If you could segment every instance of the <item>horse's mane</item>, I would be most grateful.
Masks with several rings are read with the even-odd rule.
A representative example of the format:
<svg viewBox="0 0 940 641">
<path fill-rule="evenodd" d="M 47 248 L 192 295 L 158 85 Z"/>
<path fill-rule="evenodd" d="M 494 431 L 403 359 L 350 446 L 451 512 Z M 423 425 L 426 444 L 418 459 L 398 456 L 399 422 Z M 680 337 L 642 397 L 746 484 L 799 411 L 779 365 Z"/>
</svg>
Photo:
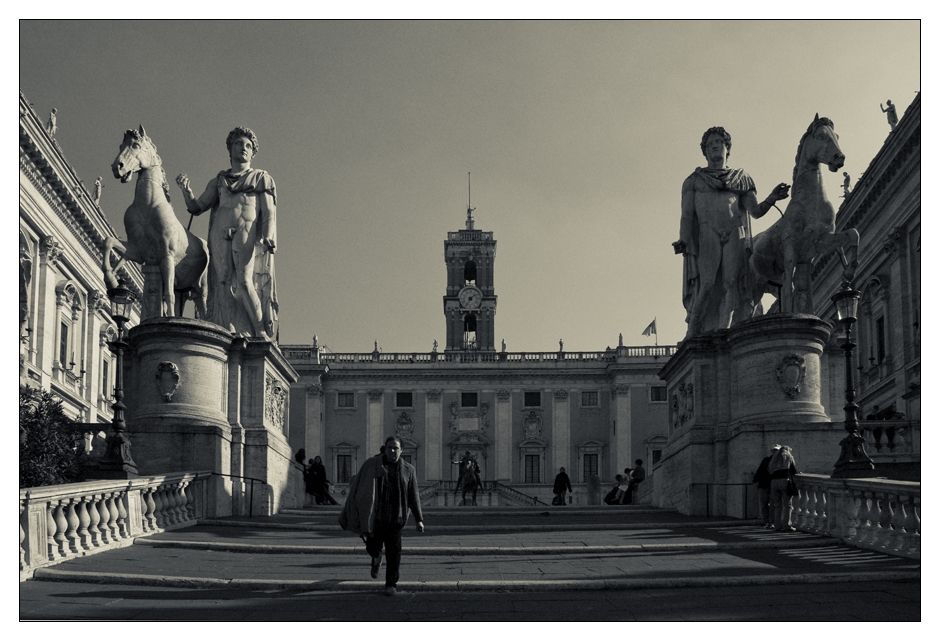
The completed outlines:
<svg viewBox="0 0 940 641">
<path fill-rule="evenodd" d="M 162 160 L 159 155 L 156 146 L 150 137 L 134 129 L 125 131 L 122 144 L 127 142 L 129 139 L 138 142 L 142 142 L 147 144 L 152 147 L 154 160 L 155 164 L 154 167 L 159 168 L 162 178 L 162 186 L 164 194 L 168 203 L 171 203 L 169 186 L 167 180 L 165 171 L 162 165 Z"/>
<path fill-rule="evenodd" d="M 809 126 L 807 130 L 801 138 L 798 147 L 795 160 L 795 166 L 793 172 L 793 182 L 796 182 L 798 168 L 803 146 L 806 139 L 813 134 L 814 134 L 816 129 L 821 126 L 828 126 L 834 129 L 834 125 L 830 118 L 823 117 L 821 118 L 817 116 Z"/>
</svg>

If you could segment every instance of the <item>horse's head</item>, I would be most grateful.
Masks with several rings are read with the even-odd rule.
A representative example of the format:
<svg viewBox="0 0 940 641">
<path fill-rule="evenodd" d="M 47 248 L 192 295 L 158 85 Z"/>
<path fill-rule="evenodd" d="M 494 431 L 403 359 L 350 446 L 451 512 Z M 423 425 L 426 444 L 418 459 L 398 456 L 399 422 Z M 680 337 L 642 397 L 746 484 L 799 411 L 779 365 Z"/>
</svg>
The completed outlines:
<svg viewBox="0 0 940 641">
<path fill-rule="evenodd" d="M 112 164 L 112 170 L 114 177 L 120 179 L 122 183 L 128 182 L 133 173 L 161 165 L 161 160 L 154 145 L 141 124 L 138 130 L 126 130 L 117 156 Z"/>
<path fill-rule="evenodd" d="M 835 172 L 843 167 L 845 159 L 838 142 L 838 136 L 834 131 L 833 121 L 825 117 L 821 118 L 817 114 L 804 135 L 797 153 L 797 166 L 802 158 L 807 162 L 814 164 L 826 164 L 831 172 Z"/>
</svg>

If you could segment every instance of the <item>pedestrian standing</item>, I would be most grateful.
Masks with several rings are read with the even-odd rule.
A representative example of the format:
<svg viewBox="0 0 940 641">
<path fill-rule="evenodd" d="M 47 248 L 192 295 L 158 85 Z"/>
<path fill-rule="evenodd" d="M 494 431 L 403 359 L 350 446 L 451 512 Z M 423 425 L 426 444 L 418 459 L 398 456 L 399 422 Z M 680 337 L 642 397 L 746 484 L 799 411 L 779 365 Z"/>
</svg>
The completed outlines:
<svg viewBox="0 0 940 641">
<path fill-rule="evenodd" d="M 796 531 L 790 524 L 790 518 L 792 511 L 792 498 L 788 495 L 787 488 L 789 481 L 794 478 L 797 472 L 793 455 L 790 446 L 783 445 L 780 449 L 773 454 L 768 465 L 771 479 L 771 498 L 774 515 L 774 527 L 777 531 L 790 532 Z"/>
<path fill-rule="evenodd" d="M 757 484 L 758 488 L 758 499 L 761 517 L 764 523 L 766 529 L 774 529 L 774 520 L 771 508 L 771 480 L 769 468 L 769 464 L 773 454 L 781 449 L 781 445 L 774 445 L 771 450 L 771 454 L 763 458 L 753 477 L 753 482 Z"/>
<path fill-rule="evenodd" d="M 392 596 L 408 594 L 397 589 L 402 549 L 401 533 L 409 517 L 409 510 L 415 514 L 417 531 L 424 532 L 423 519 L 414 466 L 401 459 L 402 443 L 398 436 L 390 436 L 386 440 L 382 453 L 366 460 L 350 486 L 346 502 L 338 521 L 342 528 L 360 535 L 371 558 L 371 575 L 373 579 L 377 578 L 383 561 L 383 550 L 387 561 L 385 585 L 385 595 Z"/>
</svg>

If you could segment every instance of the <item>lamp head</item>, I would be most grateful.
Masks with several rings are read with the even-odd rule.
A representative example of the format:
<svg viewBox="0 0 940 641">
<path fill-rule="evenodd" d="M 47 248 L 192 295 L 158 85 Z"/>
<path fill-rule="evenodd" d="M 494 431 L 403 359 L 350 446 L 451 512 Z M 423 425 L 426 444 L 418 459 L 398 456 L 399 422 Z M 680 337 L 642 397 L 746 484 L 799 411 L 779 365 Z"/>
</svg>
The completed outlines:
<svg viewBox="0 0 940 641">
<path fill-rule="evenodd" d="M 847 326 L 856 321 L 857 315 L 858 304 L 860 297 L 860 292 L 852 289 L 849 283 L 843 283 L 842 289 L 832 297 L 837 313 L 837 318 L 842 324 Z"/>
<path fill-rule="evenodd" d="M 120 324 L 125 323 L 130 320 L 130 315 L 133 303 L 136 299 L 134 292 L 127 288 L 122 281 L 115 288 L 109 288 L 107 292 L 111 307 L 111 315 L 114 320 Z"/>
</svg>

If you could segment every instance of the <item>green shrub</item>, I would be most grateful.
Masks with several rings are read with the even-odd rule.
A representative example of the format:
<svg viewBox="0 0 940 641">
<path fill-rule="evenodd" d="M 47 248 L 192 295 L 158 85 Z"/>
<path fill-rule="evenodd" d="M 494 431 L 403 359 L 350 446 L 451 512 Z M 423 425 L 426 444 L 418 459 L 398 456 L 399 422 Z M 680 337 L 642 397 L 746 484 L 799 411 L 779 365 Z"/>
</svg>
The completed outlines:
<svg viewBox="0 0 940 641">
<path fill-rule="evenodd" d="M 20 433 L 19 470 L 20 488 L 34 487 L 84 481 L 82 440 L 83 434 L 83 425 L 65 414 L 62 408 L 62 401 L 46 391 L 21 385 L 19 397 L 19 425 Z"/>
</svg>

